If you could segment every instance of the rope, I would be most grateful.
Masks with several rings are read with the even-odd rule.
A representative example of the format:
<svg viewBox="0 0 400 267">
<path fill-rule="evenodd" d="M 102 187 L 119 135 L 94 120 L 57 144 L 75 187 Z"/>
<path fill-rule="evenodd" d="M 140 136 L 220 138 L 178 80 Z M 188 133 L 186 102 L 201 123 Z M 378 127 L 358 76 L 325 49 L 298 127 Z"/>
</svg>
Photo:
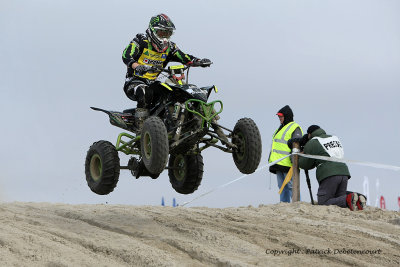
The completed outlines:
<svg viewBox="0 0 400 267">
<path fill-rule="evenodd" d="M 273 165 L 279 162 L 292 155 L 296 155 L 308 158 L 317 159 L 328 161 L 345 163 L 349 163 L 359 165 L 391 170 L 400 171 L 400 167 L 396 166 L 381 164 L 377 163 L 357 161 L 355 160 L 342 159 L 331 157 L 323 156 L 311 155 L 295 152 L 275 161 L 265 165 L 257 169 L 254 173 Z M 251 174 L 245 174 L 227 183 L 221 185 L 210 190 L 211 191 L 206 192 L 191 200 L 183 203 L 181 206 L 184 206 L 209 194 L 217 190 L 225 187 L 245 178 Z"/>
<path fill-rule="evenodd" d="M 227 183 L 221 185 L 207 192 L 206 192 L 191 200 L 183 203 L 181 206 L 184 206 L 192 202 L 209 194 L 217 190 L 225 187 L 242 179 L 250 175 L 251 174 L 245 174 L 240 177 L 233 180 Z M 259 168 L 253 173 L 255 173 L 265 168 L 273 165 L 281 161 L 290 156 L 291 155 L 287 155 L 287 156 L 270 163 Z"/>
</svg>

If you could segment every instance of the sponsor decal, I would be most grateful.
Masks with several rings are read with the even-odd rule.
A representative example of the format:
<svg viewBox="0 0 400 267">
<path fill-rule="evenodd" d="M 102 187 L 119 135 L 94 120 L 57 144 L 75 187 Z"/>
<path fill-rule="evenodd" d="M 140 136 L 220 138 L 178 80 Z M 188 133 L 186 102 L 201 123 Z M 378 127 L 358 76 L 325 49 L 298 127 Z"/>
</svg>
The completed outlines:
<svg viewBox="0 0 400 267">
<path fill-rule="evenodd" d="M 160 21 L 160 19 L 157 15 L 157 17 L 152 18 L 150 24 L 153 26 Z"/>
<path fill-rule="evenodd" d="M 164 58 L 163 55 L 165 54 L 152 54 L 148 56 L 154 59 L 159 59 Z"/>
<path fill-rule="evenodd" d="M 152 59 L 165 59 L 167 58 L 167 54 L 165 53 L 159 53 L 151 51 L 150 51 L 146 49 L 143 53 L 143 55 L 147 56 Z"/>
<path fill-rule="evenodd" d="M 145 64 L 156 65 L 162 65 L 163 61 L 157 60 L 147 59 L 149 58 L 144 58 L 143 61 Z"/>
</svg>

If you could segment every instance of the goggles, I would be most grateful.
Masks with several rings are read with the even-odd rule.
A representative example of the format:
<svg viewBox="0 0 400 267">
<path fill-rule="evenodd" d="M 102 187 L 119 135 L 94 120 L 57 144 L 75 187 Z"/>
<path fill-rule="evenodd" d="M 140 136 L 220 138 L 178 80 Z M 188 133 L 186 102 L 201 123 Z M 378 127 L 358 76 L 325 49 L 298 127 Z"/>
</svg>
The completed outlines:
<svg viewBox="0 0 400 267">
<path fill-rule="evenodd" d="M 167 38 L 167 39 L 171 37 L 173 33 L 173 30 L 165 29 L 156 29 L 158 28 L 154 29 L 155 30 L 155 34 L 160 38 Z"/>
</svg>

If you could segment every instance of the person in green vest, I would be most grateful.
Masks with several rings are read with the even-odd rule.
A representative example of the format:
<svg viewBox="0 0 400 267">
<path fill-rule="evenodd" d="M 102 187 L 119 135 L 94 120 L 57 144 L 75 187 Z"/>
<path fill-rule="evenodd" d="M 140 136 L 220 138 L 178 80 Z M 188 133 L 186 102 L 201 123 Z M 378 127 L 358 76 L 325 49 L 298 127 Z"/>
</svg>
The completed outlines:
<svg viewBox="0 0 400 267">
<path fill-rule="evenodd" d="M 291 153 L 291 148 L 288 147 L 287 141 L 292 138 L 301 138 L 303 134 L 301 127 L 297 123 L 293 121 L 293 112 L 291 108 L 287 105 L 278 111 L 277 115 L 279 119 L 280 123 L 279 127 L 274 133 L 272 137 L 272 144 L 271 151 L 269 157 L 269 163 L 277 160 L 282 158 Z M 269 171 L 277 175 L 278 188 L 281 188 L 284 180 L 289 170 L 292 165 L 291 158 L 287 156 L 287 158 L 269 167 Z M 280 202 L 290 202 L 292 197 L 292 179 L 284 188 L 280 196 Z"/>
</svg>

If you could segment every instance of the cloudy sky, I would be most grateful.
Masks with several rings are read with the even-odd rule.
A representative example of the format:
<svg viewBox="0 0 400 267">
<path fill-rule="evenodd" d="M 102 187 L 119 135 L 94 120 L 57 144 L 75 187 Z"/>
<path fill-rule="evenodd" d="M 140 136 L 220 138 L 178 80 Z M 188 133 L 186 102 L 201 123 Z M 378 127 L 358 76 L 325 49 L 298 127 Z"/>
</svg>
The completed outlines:
<svg viewBox="0 0 400 267">
<path fill-rule="evenodd" d="M 214 63 L 211 68 L 191 70 L 191 82 L 203 86 L 216 84 L 220 92 L 212 97 L 225 102 L 220 124 L 232 128 L 239 118 L 252 117 L 259 126 L 263 143 L 263 155 L 260 167 L 266 165 L 271 143 L 271 135 L 280 124 L 275 112 L 287 104 L 293 108 L 295 121 L 305 129 L 312 124 L 318 124 L 330 134 L 338 135 L 345 147 L 345 158 L 399 166 L 399 146 L 400 126 L 398 122 L 400 78 L 400 2 L 395 0 L 347 0 L 203 1 L 140 1 L 0 0 L 0 111 L 2 119 L 0 153 L 0 197 L 2 201 L 17 201 L 159 205 L 162 195 L 170 206 L 174 197 L 182 203 L 240 176 L 230 155 L 211 148 L 203 153 L 205 166 L 204 178 L 198 191 L 188 196 L 178 194 L 171 188 L 166 171 L 156 181 L 146 177 L 136 180 L 126 171 L 122 171 L 117 188 L 108 196 L 97 196 L 87 188 L 84 172 L 84 162 L 87 149 L 96 140 L 108 140 L 115 143 L 120 130 L 110 125 L 105 114 L 93 111 L 88 107 L 95 106 L 113 110 L 122 110 L 136 105 L 124 95 L 122 88 L 126 69 L 121 59 L 122 51 L 135 35 L 146 30 L 150 17 L 161 12 L 166 13 L 173 21 L 177 29 L 173 39 L 183 51 L 197 56 L 210 58 Z M 227 207 L 277 203 L 279 199 L 276 177 L 264 170 L 193 202 L 192 206 Z M 376 193 L 375 183 L 379 178 L 380 194 L 385 195 L 387 208 L 398 210 L 397 198 L 400 194 L 400 172 L 349 165 L 352 176 L 348 189 L 363 192 L 364 177 L 368 177 L 372 204 L 375 204 Z M 309 201 L 308 189 L 302 174 L 301 192 L 303 200 Z M 315 172 L 311 172 L 313 192 L 316 199 L 317 186 Z M 129 158 L 121 154 L 121 162 L 126 163 Z"/>
</svg>

